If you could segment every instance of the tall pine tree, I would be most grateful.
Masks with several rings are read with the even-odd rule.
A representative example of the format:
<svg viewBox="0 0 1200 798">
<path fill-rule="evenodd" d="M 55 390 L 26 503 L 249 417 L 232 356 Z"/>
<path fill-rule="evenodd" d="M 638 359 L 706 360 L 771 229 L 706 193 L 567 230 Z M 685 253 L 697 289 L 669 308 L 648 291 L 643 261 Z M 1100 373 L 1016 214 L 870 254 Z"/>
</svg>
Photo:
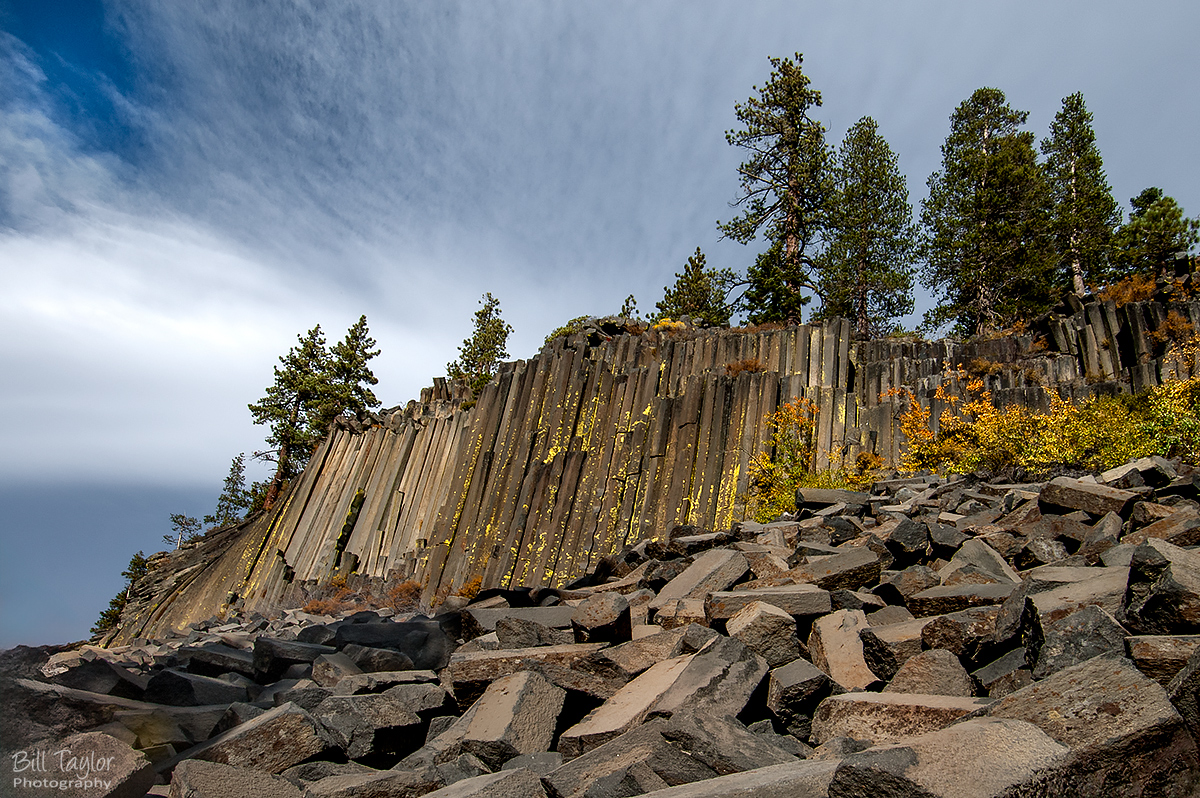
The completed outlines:
<svg viewBox="0 0 1200 798">
<path fill-rule="evenodd" d="M 267 438 L 268 450 L 256 453 L 256 457 L 275 462 L 277 466 L 264 500 L 264 509 L 270 509 L 284 484 L 300 473 L 324 431 L 317 420 L 321 414 L 321 403 L 326 394 L 326 377 L 328 372 L 329 356 L 321 328 L 318 324 L 303 336 L 298 336 L 298 345 L 291 348 L 287 354 L 280 357 L 280 365 L 274 368 L 274 383 L 267 388 L 265 396 L 256 403 L 248 405 L 255 423 L 270 427 Z"/>
<path fill-rule="evenodd" d="M 866 116 L 849 129 L 839 150 L 834 168 L 835 183 L 830 209 L 830 239 L 828 248 L 820 260 L 821 317 L 843 316 L 853 320 L 858 334 L 877 338 L 895 329 L 894 319 L 912 312 L 915 233 L 905 180 L 898 168 L 898 159 L 879 133 L 876 121 Z"/>
<path fill-rule="evenodd" d="M 1080 297 L 1086 293 L 1088 285 L 1094 286 L 1104 277 L 1114 228 L 1120 223 L 1120 213 L 1107 181 L 1092 125 L 1092 114 L 1087 110 L 1082 93 L 1075 93 L 1063 99 L 1062 107 L 1051 125 L 1049 138 L 1042 142 L 1041 148 L 1045 157 L 1044 172 L 1051 205 L 1051 229 L 1054 254 L 1062 274 L 1068 279 L 1072 290 Z"/>
<path fill-rule="evenodd" d="M 452 379 L 465 379 L 476 397 L 495 373 L 500 362 L 509 356 L 506 347 L 508 337 L 514 328 L 502 319 L 499 301 L 488 292 L 480 300 L 481 308 L 474 313 L 474 329 L 471 337 L 464 339 L 459 349 L 459 358 L 447 364 L 447 373 Z"/>
<path fill-rule="evenodd" d="M 377 342 L 370 336 L 365 315 L 361 315 L 358 321 L 350 327 L 342 341 L 330 346 L 319 413 L 315 420 L 315 427 L 322 433 L 334 419 L 343 414 L 357 415 L 379 406 L 380 402 L 369 387 L 379 383 L 367 363 L 381 352 L 374 348 Z"/>
<path fill-rule="evenodd" d="M 824 137 L 825 127 L 809 113 L 821 104 L 820 92 L 812 88 L 802 69 L 802 55 L 796 52 L 794 59 L 770 58 L 772 69 L 769 81 L 743 104 L 735 104 L 735 114 L 742 127 L 725 133 L 728 143 L 745 149 L 750 157 L 739 166 L 741 190 L 732 206 L 743 208 L 740 216 L 719 226 L 724 235 L 746 245 L 761 234 L 771 244 L 747 272 L 748 287 L 741 300 L 751 322 L 800 320 L 802 307 L 816 287 L 813 272 L 815 264 L 811 250 L 825 229 L 830 187 L 830 152 Z"/>
<path fill-rule="evenodd" d="M 225 526 L 239 522 L 251 505 L 252 499 L 245 482 L 245 453 L 239 453 L 231 462 L 230 470 L 224 482 L 222 491 L 218 498 L 216 507 L 213 513 L 203 518 L 203 523 L 211 529 Z"/>
<path fill-rule="evenodd" d="M 980 88 L 951 115 L 951 130 L 942 148 L 942 169 L 928 178 L 929 196 L 922 204 L 920 254 L 925 263 L 921 282 L 937 296 L 938 305 L 926 315 L 925 325 L 935 328 L 952 321 L 956 332 L 969 335 L 993 330 L 1046 309 L 1054 300 L 1047 237 L 1048 214 L 1046 193 L 1031 134 L 1021 130 L 1028 113 L 1011 109 L 1000 89 Z"/>
</svg>

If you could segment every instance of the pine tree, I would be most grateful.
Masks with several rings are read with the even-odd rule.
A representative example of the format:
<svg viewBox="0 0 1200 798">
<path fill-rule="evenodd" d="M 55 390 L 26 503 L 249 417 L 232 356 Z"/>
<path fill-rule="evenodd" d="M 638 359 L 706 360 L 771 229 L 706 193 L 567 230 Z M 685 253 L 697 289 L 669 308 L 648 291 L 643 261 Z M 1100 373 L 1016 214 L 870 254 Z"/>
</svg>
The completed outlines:
<svg viewBox="0 0 1200 798">
<path fill-rule="evenodd" d="M 915 233 L 905 180 L 898 168 L 898 158 L 878 132 L 877 122 L 866 116 L 851 127 L 841 145 L 834 168 L 835 183 L 830 213 L 831 241 L 820 262 L 821 317 L 843 316 L 854 320 L 856 330 L 863 336 L 880 337 L 895 329 L 894 319 L 912 312 Z"/>
<path fill-rule="evenodd" d="M 1128 222 L 1117 231 L 1114 238 L 1114 250 L 1115 270 L 1109 279 L 1118 279 L 1135 274 L 1154 276 L 1164 274 L 1175 253 L 1190 251 L 1200 239 L 1200 220 L 1186 218 L 1177 202 L 1157 187 L 1150 187 L 1130 200 L 1132 209 Z"/>
<path fill-rule="evenodd" d="M 131 559 L 127 569 L 120 574 L 126 579 L 126 586 L 110 602 L 108 607 L 102 612 L 90 631 L 93 636 L 99 636 L 117 627 L 119 623 L 121 614 L 129 599 L 132 587 L 149 569 L 148 560 L 142 551 L 138 551 Z"/>
<path fill-rule="evenodd" d="M 218 498 L 216 508 L 213 513 L 204 517 L 203 521 L 210 529 L 234 524 L 240 521 L 251 504 L 251 497 L 245 482 L 245 453 L 239 453 L 232 461 L 229 473 L 224 482 L 222 491 Z"/>
<path fill-rule="evenodd" d="M 498 300 L 489 293 L 484 294 L 480 301 L 481 307 L 474 315 L 474 330 L 472 336 L 464 340 L 459 349 L 459 358 L 447 364 L 447 373 L 452 379 L 466 379 L 473 395 L 477 396 L 497 370 L 499 363 L 509 356 L 506 349 L 507 339 L 513 328 L 502 319 Z"/>
<path fill-rule="evenodd" d="M 256 457 L 278 463 L 264 500 L 264 509 L 270 509 L 285 483 L 299 474 L 324 432 L 317 421 L 321 416 L 321 403 L 328 393 L 325 389 L 329 358 L 321 328 L 318 324 L 303 336 L 298 336 L 299 344 L 280 357 L 280 365 L 274 368 L 275 379 L 263 398 L 249 406 L 255 424 L 268 425 L 270 432 L 265 440 L 271 449 L 256 453 Z"/>
<path fill-rule="evenodd" d="M 981 87 L 951 115 L 951 131 L 942 148 L 942 169 L 928 178 L 929 195 L 922 205 L 919 254 L 925 262 L 921 283 L 935 292 L 939 304 L 925 316 L 926 326 L 935 328 L 952 321 L 958 334 L 976 334 L 996 329 L 1007 323 L 1036 314 L 1052 304 L 1052 273 L 1049 267 L 1047 198 L 1031 132 L 1020 130 L 1028 114 L 1011 108 L 1000 90 Z"/>
<path fill-rule="evenodd" d="M 741 190 L 732 206 L 743 208 L 741 216 L 719 226 L 724 235 L 746 245 L 761 234 L 771 245 L 747 271 L 748 288 L 740 300 L 752 323 L 800 320 L 802 307 L 816 286 L 813 277 L 814 260 L 811 251 L 826 227 L 830 182 L 829 168 L 830 152 L 824 138 L 825 126 L 810 116 L 810 110 L 821 105 L 821 93 L 811 88 L 809 78 L 802 73 L 802 56 L 797 52 L 793 60 L 772 58 L 770 80 L 743 104 L 734 105 L 741 128 L 726 132 L 728 143 L 748 150 L 749 158 L 739 166 Z"/>
<path fill-rule="evenodd" d="M 1063 98 L 1062 107 L 1051 125 L 1050 137 L 1042 142 L 1041 149 L 1046 158 L 1044 168 L 1051 205 L 1051 228 L 1055 256 L 1076 295 L 1085 295 L 1088 284 L 1095 284 L 1104 276 L 1114 228 L 1120 223 L 1120 213 L 1107 181 L 1092 125 L 1092 114 L 1087 110 L 1081 92 Z"/>
<path fill-rule="evenodd" d="M 365 314 L 356 323 L 349 328 L 344 339 L 330 348 L 319 412 L 314 420 L 314 427 L 323 432 L 334 419 L 343 414 L 356 415 L 379 406 L 379 401 L 369 387 L 379 383 L 367 363 L 381 352 L 374 348 L 377 342 L 370 337 Z"/>
<path fill-rule="evenodd" d="M 625 298 L 617 315 L 622 318 L 633 320 L 639 318 L 636 298 L 634 294 L 630 294 Z"/>
<path fill-rule="evenodd" d="M 185 543 L 195 539 L 201 535 L 202 525 L 200 520 L 193 517 L 178 513 L 168 516 L 172 526 L 172 532 L 163 536 L 163 541 L 168 544 L 172 544 L 177 549 Z"/>
<path fill-rule="evenodd" d="M 673 286 L 664 286 L 664 298 L 656 304 L 657 319 L 668 318 L 677 319 L 689 315 L 707 325 L 720 326 L 728 324 L 732 312 L 727 300 L 727 291 L 736 278 L 731 270 L 718 270 L 706 267 L 706 258 L 698 246 L 695 253 L 687 259 L 684 272 L 675 274 L 676 280 Z"/>
</svg>

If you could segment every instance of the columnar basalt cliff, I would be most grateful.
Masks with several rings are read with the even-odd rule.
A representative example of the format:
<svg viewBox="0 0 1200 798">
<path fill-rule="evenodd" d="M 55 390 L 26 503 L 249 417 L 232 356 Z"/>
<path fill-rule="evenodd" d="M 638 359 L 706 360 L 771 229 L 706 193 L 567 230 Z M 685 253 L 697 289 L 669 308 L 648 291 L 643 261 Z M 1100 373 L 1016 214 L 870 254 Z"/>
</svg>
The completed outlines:
<svg viewBox="0 0 1200 798">
<path fill-rule="evenodd" d="M 429 604 L 478 577 L 484 587 L 563 585 L 630 543 L 664 536 L 678 524 L 723 530 L 742 517 L 750 458 L 770 439 L 765 416 L 799 395 L 817 403 L 818 466 L 827 465 L 831 452 L 851 458 L 866 450 L 894 463 L 905 443 L 896 422 L 910 392 L 939 416 L 938 386 L 972 368 L 985 381 L 996 403 L 1046 407 L 1050 389 L 1075 400 L 1099 391 L 1136 391 L 1197 370 L 1197 354 L 1166 356 L 1171 311 L 1200 329 L 1200 303 L 1133 303 L 1119 307 L 1093 300 L 1044 317 L 1021 334 L 967 342 L 894 339 L 858 342 L 846 320 L 768 330 L 651 330 L 635 334 L 619 323 L 598 323 L 586 332 L 555 340 L 529 361 L 505 364 L 470 408 L 454 385 L 437 379 L 417 403 L 335 427 L 274 511 L 155 560 L 151 573 L 137 584 L 114 643 L 186 626 L 230 607 L 250 610 L 301 602 L 307 588 L 341 574 L 355 579 L 418 580 Z M 728 365 L 747 361 L 755 365 L 732 376 Z"/>
</svg>

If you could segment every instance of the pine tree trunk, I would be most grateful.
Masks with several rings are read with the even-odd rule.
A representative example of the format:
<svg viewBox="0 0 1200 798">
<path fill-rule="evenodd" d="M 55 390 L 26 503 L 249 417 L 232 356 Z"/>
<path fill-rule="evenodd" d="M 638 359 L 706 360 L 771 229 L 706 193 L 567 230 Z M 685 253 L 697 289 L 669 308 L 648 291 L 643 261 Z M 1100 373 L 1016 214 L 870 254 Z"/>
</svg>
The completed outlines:
<svg viewBox="0 0 1200 798">
<path fill-rule="evenodd" d="M 290 444 L 286 435 L 281 442 L 279 452 L 276 471 L 264 499 L 263 510 L 271 510 L 282 488 L 285 474 L 288 468 L 290 455 Z M 294 434 L 299 417 L 300 405 L 300 400 L 298 396 L 294 401 L 289 420 L 288 435 Z"/>
<path fill-rule="evenodd" d="M 856 323 L 857 331 L 865 337 L 869 337 L 869 323 L 867 301 L 867 291 L 865 275 L 867 266 L 865 260 L 860 258 L 856 291 L 857 318 Z"/>
</svg>

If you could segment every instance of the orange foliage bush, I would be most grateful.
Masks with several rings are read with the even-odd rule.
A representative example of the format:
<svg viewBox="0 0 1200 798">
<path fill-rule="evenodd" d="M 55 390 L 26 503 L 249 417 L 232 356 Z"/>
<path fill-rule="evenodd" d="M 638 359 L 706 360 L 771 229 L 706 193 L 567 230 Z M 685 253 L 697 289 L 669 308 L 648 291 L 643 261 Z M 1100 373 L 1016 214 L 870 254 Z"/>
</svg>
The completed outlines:
<svg viewBox="0 0 1200 798">
<path fill-rule="evenodd" d="M 418 609 L 422 590 L 421 584 L 415 580 L 410 579 L 395 585 L 388 590 L 385 597 L 384 604 L 398 612 L 410 611 Z"/>
<path fill-rule="evenodd" d="M 1153 277 L 1142 275 L 1133 275 L 1101 290 L 1098 294 L 1101 300 L 1114 302 L 1118 307 L 1129 303 L 1148 300 L 1155 294 L 1156 286 Z"/>
<path fill-rule="evenodd" d="M 482 586 L 482 579 L 480 575 L 476 575 L 471 578 L 459 588 L 455 595 L 465 597 L 472 600 L 480 591 Z"/>
<path fill-rule="evenodd" d="M 749 358 L 738 361 L 727 363 L 725 367 L 727 376 L 734 377 L 743 372 L 747 372 L 756 373 L 765 371 L 765 367 L 763 363 L 756 358 Z"/>
</svg>

